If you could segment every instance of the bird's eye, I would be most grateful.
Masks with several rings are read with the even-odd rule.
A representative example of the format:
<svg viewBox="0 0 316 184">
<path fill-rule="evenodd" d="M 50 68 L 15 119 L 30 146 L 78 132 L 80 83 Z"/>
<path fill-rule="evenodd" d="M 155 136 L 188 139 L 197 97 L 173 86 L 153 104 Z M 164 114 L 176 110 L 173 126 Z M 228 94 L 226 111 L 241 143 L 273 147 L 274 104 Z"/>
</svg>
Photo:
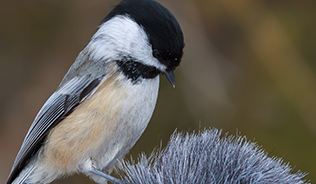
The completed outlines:
<svg viewBox="0 0 316 184">
<path fill-rule="evenodd" d="M 158 49 L 154 49 L 153 54 L 154 57 L 158 59 L 161 59 L 162 57 L 162 56 L 159 50 Z"/>
</svg>

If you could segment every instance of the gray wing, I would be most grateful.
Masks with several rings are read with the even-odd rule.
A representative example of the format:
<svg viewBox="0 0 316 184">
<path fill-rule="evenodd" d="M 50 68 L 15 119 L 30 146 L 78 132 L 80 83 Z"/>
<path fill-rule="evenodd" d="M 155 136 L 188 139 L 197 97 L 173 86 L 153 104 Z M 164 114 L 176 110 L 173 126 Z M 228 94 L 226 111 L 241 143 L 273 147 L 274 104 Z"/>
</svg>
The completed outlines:
<svg viewBox="0 0 316 184">
<path fill-rule="evenodd" d="M 43 106 L 37 115 L 30 128 L 15 159 L 12 169 L 7 182 L 8 184 L 12 183 L 15 179 L 21 172 L 28 163 L 34 154 L 38 151 L 42 144 L 48 132 L 55 126 L 72 112 L 76 106 L 80 104 L 83 100 L 90 96 L 99 86 L 104 77 L 92 78 L 90 74 L 82 77 L 75 77 L 62 85 L 53 93 Z"/>
</svg>

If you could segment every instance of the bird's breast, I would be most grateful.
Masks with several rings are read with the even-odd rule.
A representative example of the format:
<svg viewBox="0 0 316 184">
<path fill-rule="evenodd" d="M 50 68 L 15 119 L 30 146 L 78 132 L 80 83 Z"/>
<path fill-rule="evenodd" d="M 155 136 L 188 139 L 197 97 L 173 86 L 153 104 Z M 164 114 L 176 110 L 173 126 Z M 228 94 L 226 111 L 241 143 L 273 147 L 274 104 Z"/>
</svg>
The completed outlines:
<svg viewBox="0 0 316 184">
<path fill-rule="evenodd" d="M 128 80 L 121 76 L 107 78 L 104 82 L 92 96 L 86 99 L 68 116 L 53 129 L 48 136 L 44 146 L 42 157 L 49 166 L 65 172 L 72 172 L 77 169 L 77 165 L 89 158 L 95 161 L 94 165 L 98 168 L 108 167 L 109 164 L 113 164 L 116 159 L 123 157 L 136 142 L 144 131 L 151 117 L 155 107 L 158 94 L 159 80 L 159 76 L 153 79 L 147 79 L 137 84 L 133 84 Z"/>
</svg>

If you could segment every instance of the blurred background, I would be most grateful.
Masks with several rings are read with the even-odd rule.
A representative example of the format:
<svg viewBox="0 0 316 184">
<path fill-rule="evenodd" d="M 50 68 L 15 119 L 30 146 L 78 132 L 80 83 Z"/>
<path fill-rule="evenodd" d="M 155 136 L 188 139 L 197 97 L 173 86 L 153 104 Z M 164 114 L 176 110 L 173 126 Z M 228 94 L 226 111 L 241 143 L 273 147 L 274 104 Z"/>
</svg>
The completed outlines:
<svg viewBox="0 0 316 184">
<path fill-rule="evenodd" d="M 246 0 L 233 1 L 229 0 L 157 0 L 172 12 L 178 20 L 184 32 L 186 47 L 181 65 L 176 72 L 176 86 L 174 90 L 166 79 L 162 76 L 158 102 L 152 119 L 147 129 L 130 153 L 135 159 L 140 152 L 150 153 L 159 144 L 166 145 L 170 136 L 175 130 L 192 132 L 209 127 L 215 127 L 231 134 L 239 133 L 256 142 L 272 156 L 281 157 L 293 166 L 295 171 L 299 170 L 309 173 L 306 179 L 316 182 L 316 50 L 316 1 Z M 38 111 L 47 99 L 51 95 L 74 60 L 96 30 L 100 22 L 120 0 L 92 0 L 88 1 L 78 0 L 28 0 L 0 1 L 0 173 L 0 183 L 5 183 L 16 155 L 27 131 Z M 94 183 L 80 174 L 63 180 L 54 181 L 55 184 L 72 183 Z"/>
</svg>

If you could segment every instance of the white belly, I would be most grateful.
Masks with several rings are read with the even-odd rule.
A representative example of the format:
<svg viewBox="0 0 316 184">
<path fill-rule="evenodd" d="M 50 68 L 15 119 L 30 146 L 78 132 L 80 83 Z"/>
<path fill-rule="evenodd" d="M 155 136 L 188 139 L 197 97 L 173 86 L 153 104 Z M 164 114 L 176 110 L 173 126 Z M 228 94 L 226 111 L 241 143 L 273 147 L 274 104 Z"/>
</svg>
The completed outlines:
<svg viewBox="0 0 316 184">
<path fill-rule="evenodd" d="M 116 161 L 116 159 L 121 159 L 134 145 L 140 137 L 146 128 L 152 116 L 156 103 L 158 95 L 159 83 L 159 76 L 153 79 L 142 80 L 142 83 L 133 85 L 132 83 L 128 83 L 128 85 L 123 86 L 127 92 L 126 96 L 122 102 L 117 113 L 117 119 L 115 120 L 116 124 L 111 131 L 111 135 L 104 137 L 105 139 L 102 141 L 99 152 L 102 154 L 96 154 L 96 160 L 98 160 L 97 167 L 100 168 L 104 168 L 105 167 L 111 169 L 113 165 Z M 105 135 L 107 131 L 106 129 Z"/>
</svg>

